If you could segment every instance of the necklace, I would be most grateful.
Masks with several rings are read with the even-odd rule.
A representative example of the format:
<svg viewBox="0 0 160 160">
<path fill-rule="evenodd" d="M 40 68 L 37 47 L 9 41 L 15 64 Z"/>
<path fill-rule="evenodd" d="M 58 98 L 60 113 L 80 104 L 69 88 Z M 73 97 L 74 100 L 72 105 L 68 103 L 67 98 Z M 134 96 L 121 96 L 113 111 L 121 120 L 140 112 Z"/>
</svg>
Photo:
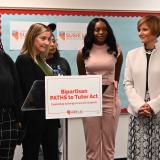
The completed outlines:
<svg viewBox="0 0 160 160">
<path fill-rule="evenodd" d="M 153 49 L 149 49 L 145 48 L 145 53 L 147 54 L 151 54 L 154 49 L 153 47 Z"/>
</svg>

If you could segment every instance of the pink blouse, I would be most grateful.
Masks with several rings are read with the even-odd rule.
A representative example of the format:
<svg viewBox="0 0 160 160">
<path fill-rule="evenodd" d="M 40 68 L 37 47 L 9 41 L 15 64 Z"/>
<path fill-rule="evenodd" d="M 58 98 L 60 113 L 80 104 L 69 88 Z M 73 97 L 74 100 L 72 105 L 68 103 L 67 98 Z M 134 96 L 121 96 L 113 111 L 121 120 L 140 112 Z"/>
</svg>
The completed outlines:
<svg viewBox="0 0 160 160">
<path fill-rule="evenodd" d="M 85 64 L 86 70 L 87 75 L 102 75 L 102 84 L 105 85 L 109 85 L 114 82 L 115 72 L 115 66 L 117 58 L 112 54 L 110 54 L 107 52 L 108 46 L 106 44 L 102 45 L 99 45 L 93 44 L 93 46 L 90 52 L 90 56 L 85 60 Z"/>
</svg>

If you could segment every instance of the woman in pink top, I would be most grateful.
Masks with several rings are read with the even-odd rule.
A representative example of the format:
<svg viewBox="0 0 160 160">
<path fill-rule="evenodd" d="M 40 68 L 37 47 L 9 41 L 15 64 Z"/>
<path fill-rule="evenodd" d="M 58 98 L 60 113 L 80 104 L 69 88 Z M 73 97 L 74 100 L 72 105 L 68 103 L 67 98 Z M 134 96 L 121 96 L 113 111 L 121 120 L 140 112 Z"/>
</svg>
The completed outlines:
<svg viewBox="0 0 160 160">
<path fill-rule="evenodd" d="M 120 72 L 123 59 L 122 57 L 122 53 L 120 49 L 117 45 L 112 29 L 106 20 L 102 18 L 94 18 L 89 24 L 87 28 L 87 33 L 84 39 L 84 46 L 77 56 L 77 61 L 78 71 L 81 76 L 85 74 L 90 75 L 102 75 L 103 101 L 103 115 L 100 117 L 95 117 L 83 118 L 83 122 L 85 135 L 86 145 L 86 156 L 87 160 L 113 160 L 114 158 L 115 143 L 115 139 L 118 121 L 119 116 L 120 112 L 120 106 L 117 91 Z"/>
</svg>

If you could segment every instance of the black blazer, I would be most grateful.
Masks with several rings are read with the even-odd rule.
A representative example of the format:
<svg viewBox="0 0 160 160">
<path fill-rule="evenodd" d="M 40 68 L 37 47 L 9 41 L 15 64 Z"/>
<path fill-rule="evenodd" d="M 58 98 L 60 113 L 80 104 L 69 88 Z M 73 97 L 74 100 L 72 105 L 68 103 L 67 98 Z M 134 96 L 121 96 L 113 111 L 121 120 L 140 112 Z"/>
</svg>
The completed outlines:
<svg viewBox="0 0 160 160">
<path fill-rule="evenodd" d="M 45 75 L 38 65 L 34 62 L 33 58 L 28 54 L 18 55 L 16 62 L 15 61 L 16 66 L 19 76 L 21 86 L 23 94 L 23 98 L 25 99 L 32 85 L 35 80 L 43 80 L 45 79 Z M 37 119 L 39 116 L 39 119 L 45 119 L 44 111 L 43 110 L 41 111 L 31 111 L 30 115 L 27 116 L 37 116 Z M 59 126 L 59 120 L 55 119 L 54 122 L 55 123 Z M 38 115 L 41 114 L 42 114 L 42 116 Z"/>
<path fill-rule="evenodd" d="M 17 121 L 20 121 L 21 116 L 20 118 L 21 112 L 20 114 L 20 109 L 22 102 L 22 97 L 21 88 L 19 82 L 18 75 L 16 69 L 16 68 L 13 61 L 10 57 L 10 56 L 5 53 L 3 53 L 0 49 L 0 92 L 0 110 L 3 108 L 12 108 L 15 115 Z"/>
<path fill-rule="evenodd" d="M 24 98 L 26 97 L 32 85 L 35 80 L 44 80 L 45 76 L 43 72 L 39 67 L 34 61 L 31 57 L 31 56 L 27 54 L 22 54 L 24 55 L 19 55 L 17 58 L 16 62 L 16 66 L 19 76 L 22 89 Z"/>
</svg>

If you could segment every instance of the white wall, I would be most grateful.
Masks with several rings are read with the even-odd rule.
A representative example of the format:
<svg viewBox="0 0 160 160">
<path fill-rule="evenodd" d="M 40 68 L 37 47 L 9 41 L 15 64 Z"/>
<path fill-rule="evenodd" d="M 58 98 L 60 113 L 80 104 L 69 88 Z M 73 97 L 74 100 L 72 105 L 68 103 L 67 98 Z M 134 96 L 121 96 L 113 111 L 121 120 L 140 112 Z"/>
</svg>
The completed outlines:
<svg viewBox="0 0 160 160">
<path fill-rule="evenodd" d="M 51 8 L 56 9 L 60 8 L 63 9 L 82 9 L 101 10 L 113 10 L 138 11 L 160 11 L 160 0 L 94 0 L 94 4 L 92 0 L 48 0 L 0 0 L 0 8 L 4 7 L 7 8 L 13 7 L 14 8 L 35 8 L 39 9 L 42 8 L 47 9 Z"/>
</svg>

